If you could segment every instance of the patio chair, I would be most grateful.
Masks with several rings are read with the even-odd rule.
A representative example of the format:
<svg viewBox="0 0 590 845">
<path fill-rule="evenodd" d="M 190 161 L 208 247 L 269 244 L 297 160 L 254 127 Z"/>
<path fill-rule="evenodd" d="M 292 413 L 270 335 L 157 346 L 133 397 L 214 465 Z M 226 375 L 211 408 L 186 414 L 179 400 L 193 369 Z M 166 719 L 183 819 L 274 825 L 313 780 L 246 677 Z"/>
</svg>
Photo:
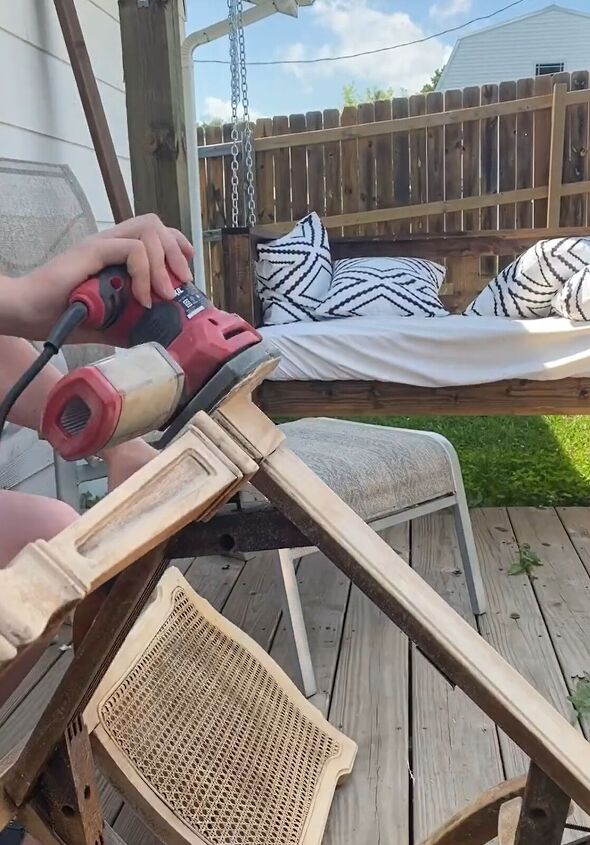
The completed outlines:
<svg viewBox="0 0 590 845">
<path fill-rule="evenodd" d="M 450 442 L 440 434 L 323 418 L 308 418 L 278 426 L 286 436 L 289 448 L 324 482 L 377 532 L 440 510 L 452 508 L 459 548 L 473 613 L 480 616 L 486 610 L 486 598 L 457 454 Z M 300 557 L 318 551 L 312 546 L 303 548 L 278 549 L 276 558 L 285 617 L 296 650 L 302 685 L 307 696 L 313 695 L 317 690 L 296 577 L 295 563 Z M 249 487 L 241 496 L 243 508 L 263 498 Z"/>
</svg>

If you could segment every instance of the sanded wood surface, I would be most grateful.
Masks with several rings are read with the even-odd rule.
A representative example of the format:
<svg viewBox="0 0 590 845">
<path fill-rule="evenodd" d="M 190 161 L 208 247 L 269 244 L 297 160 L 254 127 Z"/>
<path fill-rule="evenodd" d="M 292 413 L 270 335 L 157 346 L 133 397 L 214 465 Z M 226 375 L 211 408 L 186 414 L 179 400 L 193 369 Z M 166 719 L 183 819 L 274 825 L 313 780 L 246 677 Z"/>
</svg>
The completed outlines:
<svg viewBox="0 0 590 845">
<path fill-rule="evenodd" d="M 200 422 L 196 420 L 181 438 L 49 542 L 39 541 L 26 546 L 0 574 L 0 664 L 13 660 L 18 651 L 41 637 L 51 620 L 59 621 L 78 602 L 193 519 L 203 516 L 229 498 L 244 479 L 256 472 L 256 463 L 230 440 L 215 423 L 201 415 L 213 439 L 217 429 L 228 451 L 227 455 L 199 429 Z"/>
</svg>

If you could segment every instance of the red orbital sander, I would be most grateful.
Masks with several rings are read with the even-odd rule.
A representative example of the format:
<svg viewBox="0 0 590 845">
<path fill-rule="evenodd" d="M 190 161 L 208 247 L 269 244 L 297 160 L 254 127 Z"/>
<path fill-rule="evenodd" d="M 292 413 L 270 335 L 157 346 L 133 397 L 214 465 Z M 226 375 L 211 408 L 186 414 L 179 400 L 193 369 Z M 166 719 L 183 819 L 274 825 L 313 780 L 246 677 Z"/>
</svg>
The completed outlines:
<svg viewBox="0 0 590 845">
<path fill-rule="evenodd" d="M 273 359 L 263 348 L 260 334 L 240 316 L 219 310 L 192 284 L 181 284 L 172 277 L 176 295 L 173 300 L 163 300 L 154 295 L 151 309 L 142 307 L 131 293 L 131 281 L 125 266 L 112 266 L 80 285 L 70 296 L 70 305 L 47 341 L 35 373 L 27 374 L 29 382 L 52 355 L 56 353 L 73 329 L 82 324 L 97 331 L 97 340 L 126 350 L 91 365 L 78 368 L 60 380 L 50 394 L 42 418 L 41 434 L 66 460 L 74 460 L 92 455 L 107 447 L 155 430 L 164 431 L 156 446 L 162 449 L 199 410 L 210 411 L 260 365 Z M 12 398 L 6 395 L 3 406 Z M 2 408 L 6 417 L 9 409 Z"/>
</svg>

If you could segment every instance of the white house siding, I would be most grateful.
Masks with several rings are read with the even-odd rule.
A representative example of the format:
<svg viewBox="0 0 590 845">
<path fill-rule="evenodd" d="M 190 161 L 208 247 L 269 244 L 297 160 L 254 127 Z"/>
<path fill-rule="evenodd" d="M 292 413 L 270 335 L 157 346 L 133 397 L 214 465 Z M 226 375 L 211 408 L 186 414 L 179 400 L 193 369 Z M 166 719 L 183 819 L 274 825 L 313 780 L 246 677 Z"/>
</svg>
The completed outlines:
<svg viewBox="0 0 590 845">
<path fill-rule="evenodd" d="M 458 41 L 439 82 L 438 89 L 442 90 L 494 83 L 522 78 L 535 77 L 536 63 L 563 62 L 565 71 L 590 70 L 590 15 L 551 6 L 540 12 L 468 35 Z"/>
<path fill-rule="evenodd" d="M 16 159 L 69 164 L 87 196 L 100 228 L 112 223 L 112 216 L 56 14 L 51 0 L 0 0 L 0 156 Z M 131 186 L 124 89 L 117 0 L 77 0 L 76 5 L 117 152 L 127 184 Z"/>
</svg>

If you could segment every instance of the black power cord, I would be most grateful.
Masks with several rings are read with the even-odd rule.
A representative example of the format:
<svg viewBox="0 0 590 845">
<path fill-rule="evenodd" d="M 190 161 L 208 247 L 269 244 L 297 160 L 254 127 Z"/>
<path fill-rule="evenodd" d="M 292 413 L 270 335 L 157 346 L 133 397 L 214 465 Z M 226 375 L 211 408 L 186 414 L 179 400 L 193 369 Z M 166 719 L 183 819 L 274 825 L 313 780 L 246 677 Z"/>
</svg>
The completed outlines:
<svg viewBox="0 0 590 845">
<path fill-rule="evenodd" d="M 88 314 L 86 306 L 80 302 L 75 302 L 67 309 L 54 326 L 44 344 L 44 348 L 38 357 L 33 363 L 9 390 L 0 404 L 0 440 L 10 411 L 24 391 L 47 364 L 59 351 L 67 338 L 75 328 L 84 322 Z"/>
</svg>

